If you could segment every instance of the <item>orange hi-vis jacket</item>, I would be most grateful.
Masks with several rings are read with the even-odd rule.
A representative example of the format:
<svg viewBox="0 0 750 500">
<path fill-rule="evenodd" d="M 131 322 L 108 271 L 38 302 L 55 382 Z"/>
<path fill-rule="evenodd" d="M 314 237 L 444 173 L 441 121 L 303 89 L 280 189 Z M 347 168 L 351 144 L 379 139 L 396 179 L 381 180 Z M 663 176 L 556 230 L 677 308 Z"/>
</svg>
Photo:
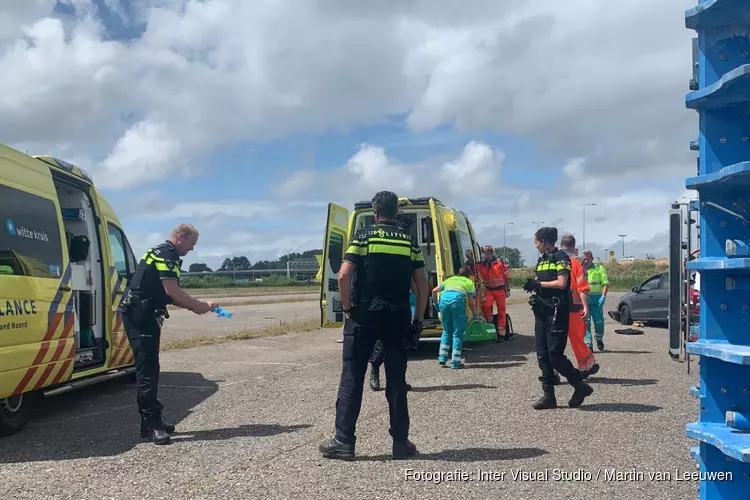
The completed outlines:
<svg viewBox="0 0 750 500">
<path fill-rule="evenodd" d="M 571 258 L 571 277 L 570 275 L 571 283 L 572 305 L 571 312 L 579 312 L 583 310 L 583 302 L 580 294 L 590 291 L 587 278 L 587 273 L 580 262 L 577 258 Z"/>
<path fill-rule="evenodd" d="M 476 263 L 476 268 L 481 277 L 485 287 L 488 290 L 504 290 L 506 282 L 510 279 L 507 267 L 498 259 L 494 259 L 491 263 L 480 262 Z"/>
</svg>

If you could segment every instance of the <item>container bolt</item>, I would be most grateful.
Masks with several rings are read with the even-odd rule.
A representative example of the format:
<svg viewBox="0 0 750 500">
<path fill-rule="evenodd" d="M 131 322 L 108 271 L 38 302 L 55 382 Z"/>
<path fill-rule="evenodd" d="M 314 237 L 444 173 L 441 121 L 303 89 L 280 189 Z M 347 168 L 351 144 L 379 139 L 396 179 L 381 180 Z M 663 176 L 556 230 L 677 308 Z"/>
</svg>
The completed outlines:
<svg viewBox="0 0 750 500">
<path fill-rule="evenodd" d="M 743 390 L 743 394 L 746 395 L 750 395 L 750 389 L 746 389 L 748 388 L 744 389 Z"/>
<path fill-rule="evenodd" d="M 727 224 L 726 220 L 722 220 L 721 222 L 721 226 L 724 227 L 728 226 L 727 225 Z"/>
<path fill-rule="evenodd" d="M 721 310 L 725 311 L 729 308 L 728 307 L 726 304 L 722 304 L 721 306 Z"/>
<path fill-rule="evenodd" d="M 743 479 L 750 479 L 750 474 L 748 473 L 744 473 L 743 475 Z"/>
<path fill-rule="evenodd" d="M 722 144 L 726 144 L 728 141 L 729 140 L 725 137 L 722 137 L 721 136 L 720 141 Z"/>
<path fill-rule="evenodd" d="M 722 54 L 721 53 L 720 58 L 722 61 L 726 61 L 728 58 L 727 54 Z"/>
<path fill-rule="evenodd" d="M 750 137 L 748 136 L 743 136 L 742 141 L 745 142 L 750 142 Z"/>
<path fill-rule="evenodd" d="M 722 394 L 727 394 L 728 392 L 727 388 L 724 387 L 722 388 L 721 389 Z"/>
<path fill-rule="evenodd" d="M 745 51 L 742 53 L 742 57 L 745 58 L 750 58 L 750 51 Z"/>
<path fill-rule="evenodd" d="M 748 226 L 750 226 L 750 220 L 745 220 L 743 224 L 747 227 Z"/>
</svg>

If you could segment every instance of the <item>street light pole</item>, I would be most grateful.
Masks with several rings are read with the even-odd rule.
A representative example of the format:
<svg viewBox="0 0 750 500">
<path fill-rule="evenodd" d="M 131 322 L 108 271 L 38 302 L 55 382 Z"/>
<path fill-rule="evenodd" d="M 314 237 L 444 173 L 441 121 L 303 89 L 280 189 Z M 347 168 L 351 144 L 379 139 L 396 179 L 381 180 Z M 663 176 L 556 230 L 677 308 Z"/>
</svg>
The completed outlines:
<svg viewBox="0 0 750 500">
<path fill-rule="evenodd" d="M 628 236 L 625 234 L 620 234 L 619 237 L 621 237 L 622 241 L 622 254 L 623 260 L 625 257 L 625 248 L 624 237 Z"/>
<path fill-rule="evenodd" d="M 531 222 L 537 225 L 537 230 L 538 230 L 541 224 L 545 223 L 545 221 L 533 221 Z"/>
<path fill-rule="evenodd" d="M 594 206 L 597 204 L 593 203 L 588 203 L 590 204 L 585 204 L 583 207 L 583 247 L 584 251 L 587 247 L 586 246 L 586 236 L 585 232 L 586 220 L 586 207 L 589 206 Z"/>
<path fill-rule="evenodd" d="M 507 223 L 507 221 L 504 225 L 504 231 L 503 252 L 503 260 L 507 265 L 507 260 L 506 256 L 507 254 L 506 235 L 506 231 L 507 225 L 513 225 L 513 222 Z"/>
</svg>

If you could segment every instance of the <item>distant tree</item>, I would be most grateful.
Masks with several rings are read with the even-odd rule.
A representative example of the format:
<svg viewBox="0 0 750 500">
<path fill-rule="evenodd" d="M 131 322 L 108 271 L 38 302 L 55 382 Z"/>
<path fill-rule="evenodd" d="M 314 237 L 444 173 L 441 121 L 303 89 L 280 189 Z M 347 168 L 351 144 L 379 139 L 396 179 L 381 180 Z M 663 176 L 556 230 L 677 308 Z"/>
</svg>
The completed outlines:
<svg viewBox="0 0 750 500">
<path fill-rule="evenodd" d="M 188 272 L 212 272 L 212 269 L 209 267 L 204 263 L 194 263 L 189 266 L 189 268 Z"/>
<path fill-rule="evenodd" d="M 247 257 L 243 256 L 236 256 L 232 258 L 226 258 L 219 269 L 220 271 L 241 270 L 248 270 L 252 268 L 252 267 Z"/>
<path fill-rule="evenodd" d="M 494 253 L 497 258 L 502 258 L 505 263 L 511 268 L 519 268 L 524 267 L 524 260 L 519 249 L 515 248 L 507 247 L 494 247 Z"/>
</svg>

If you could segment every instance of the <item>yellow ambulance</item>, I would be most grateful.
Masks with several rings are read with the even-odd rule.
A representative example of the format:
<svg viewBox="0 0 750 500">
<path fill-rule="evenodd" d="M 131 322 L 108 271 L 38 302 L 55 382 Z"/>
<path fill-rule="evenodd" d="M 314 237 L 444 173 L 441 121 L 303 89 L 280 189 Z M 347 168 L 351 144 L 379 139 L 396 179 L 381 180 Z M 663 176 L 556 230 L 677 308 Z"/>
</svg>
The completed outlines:
<svg viewBox="0 0 750 500">
<path fill-rule="evenodd" d="M 399 198 L 399 219 L 403 222 L 411 236 L 417 241 L 424 256 L 429 278 L 430 291 L 448 277 L 456 274 L 469 258 L 475 259 L 481 255 L 474 231 L 466 215 L 462 211 L 447 206 L 435 197 Z M 338 287 L 338 275 L 346 249 L 356 231 L 374 224 L 374 211 L 370 201 L 356 202 L 351 216 L 346 208 L 330 203 L 328 207 L 321 270 L 321 281 L 320 298 L 322 327 L 334 327 L 343 325 L 344 315 Z M 443 329 L 431 298 L 424 316 L 422 339 L 439 338 Z M 497 340 L 498 335 L 493 323 L 472 324 L 465 341 Z M 480 298 L 483 288 L 480 278 L 476 276 Z"/>
<path fill-rule="evenodd" d="M 24 427 L 37 398 L 65 392 L 77 387 L 132 373 L 134 359 L 117 307 L 137 263 L 124 232 L 112 208 L 81 169 L 61 160 L 42 156 L 32 157 L 0 144 L 0 257 L 0 435 L 14 434 Z"/>
</svg>

